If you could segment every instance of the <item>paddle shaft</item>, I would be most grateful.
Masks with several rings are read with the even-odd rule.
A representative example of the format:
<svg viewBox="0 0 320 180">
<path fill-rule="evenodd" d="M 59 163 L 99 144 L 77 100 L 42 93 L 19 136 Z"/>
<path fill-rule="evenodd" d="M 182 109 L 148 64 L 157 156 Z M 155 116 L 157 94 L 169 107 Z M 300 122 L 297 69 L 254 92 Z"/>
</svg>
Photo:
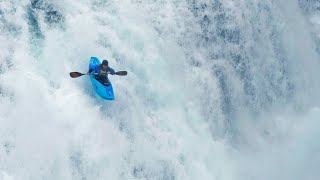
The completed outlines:
<svg viewBox="0 0 320 180">
<path fill-rule="evenodd" d="M 88 75 L 89 74 L 85 74 L 78 72 L 70 72 L 70 76 L 73 78 L 76 78 L 84 75 Z M 127 71 L 119 71 L 117 72 L 116 72 L 113 74 L 112 75 L 126 76 L 127 75 Z"/>
</svg>

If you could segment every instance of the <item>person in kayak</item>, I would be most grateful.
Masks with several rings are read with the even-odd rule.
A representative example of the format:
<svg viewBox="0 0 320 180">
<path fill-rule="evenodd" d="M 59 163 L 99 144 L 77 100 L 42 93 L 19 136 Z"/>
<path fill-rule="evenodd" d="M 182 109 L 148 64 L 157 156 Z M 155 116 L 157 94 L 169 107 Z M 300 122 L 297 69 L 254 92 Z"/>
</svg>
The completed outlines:
<svg viewBox="0 0 320 180">
<path fill-rule="evenodd" d="M 92 72 L 94 71 L 95 75 L 95 78 L 101 83 L 107 86 L 111 83 L 110 82 L 108 78 L 108 74 L 114 75 L 115 73 L 114 69 L 113 69 L 108 66 L 108 62 L 107 60 L 103 60 L 101 64 L 94 67 L 95 68 L 90 68 L 90 69 L 87 73 L 88 75 Z"/>
</svg>

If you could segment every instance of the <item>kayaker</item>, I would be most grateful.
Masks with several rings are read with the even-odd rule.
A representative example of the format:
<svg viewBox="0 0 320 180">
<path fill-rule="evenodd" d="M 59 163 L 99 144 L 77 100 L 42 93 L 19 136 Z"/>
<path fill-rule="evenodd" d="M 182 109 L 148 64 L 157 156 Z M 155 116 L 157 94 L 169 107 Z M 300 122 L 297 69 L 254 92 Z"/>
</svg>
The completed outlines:
<svg viewBox="0 0 320 180">
<path fill-rule="evenodd" d="M 108 66 L 108 62 L 107 60 L 103 60 L 101 64 L 98 65 L 93 68 L 90 69 L 87 73 L 88 75 L 92 72 L 94 71 L 95 75 L 95 78 L 101 83 L 107 86 L 111 83 L 110 82 L 108 78 L 108 74 L 114 75 L 115 73 L 114 69 L 113 69 Z"/>
</svg>

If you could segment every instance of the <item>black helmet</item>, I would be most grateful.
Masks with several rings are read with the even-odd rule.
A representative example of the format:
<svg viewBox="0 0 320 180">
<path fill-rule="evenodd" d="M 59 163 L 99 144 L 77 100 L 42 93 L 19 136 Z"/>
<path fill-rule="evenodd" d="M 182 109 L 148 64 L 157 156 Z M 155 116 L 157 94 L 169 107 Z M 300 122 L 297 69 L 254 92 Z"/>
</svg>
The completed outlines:
<svg viewBox="0 0 320 180">
<path fill-rule="evenodd" d="M 108 61 L 107 60 L 103 60 L 102 63 L 102 65 L 108 66 Z"/>
</svg>

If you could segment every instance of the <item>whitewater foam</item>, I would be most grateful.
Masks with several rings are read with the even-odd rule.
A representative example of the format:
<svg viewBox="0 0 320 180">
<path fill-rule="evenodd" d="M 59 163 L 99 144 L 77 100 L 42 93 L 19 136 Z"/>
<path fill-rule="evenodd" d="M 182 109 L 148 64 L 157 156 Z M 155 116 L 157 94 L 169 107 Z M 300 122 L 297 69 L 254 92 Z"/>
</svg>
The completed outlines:
<svg viewBox="0 0 320 180">
<path fill-rule="evenodd" d="M 320 175 L 316 168 L 320 165 L 319 144 L 317 140 L 320 114 L 318 73 L 319 59 L 317 44 L 310 34 L 313 30 L 296 2 L 266 0 L 257 2 L 248 0 L 230 1 L 120 1 L 107 1 L 103 0 L 54 2 L 42 0 L 12 1 L 0 2 L 0 178 L 5 179 L 218 179 L 226 180 L 231 179 L 317 179 Z M 114 102 L 103 101 L 94 93 L 86 76 L 72 80 L 69 76 L 70 71 L 86 72 L 88 60 L 92 56 L 108 59 L 111 67 L 117 70 L 128 70 L 128 77 L 111 76 L 116 98 Z"/>
</svg>

